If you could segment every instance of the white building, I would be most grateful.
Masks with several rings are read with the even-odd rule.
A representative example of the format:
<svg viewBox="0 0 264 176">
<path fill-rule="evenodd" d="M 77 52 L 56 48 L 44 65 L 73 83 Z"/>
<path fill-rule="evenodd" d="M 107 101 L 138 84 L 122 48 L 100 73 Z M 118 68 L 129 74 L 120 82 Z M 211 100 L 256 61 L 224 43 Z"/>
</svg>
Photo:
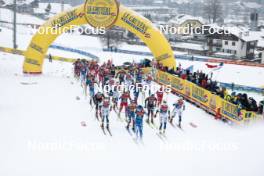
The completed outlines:
<svg viewBox="0 0 264 176">
<path fill-rule="evenodd" d="M 224 29 L 228 32 L 224 33 L 223 29 L 218 29 L 218 30 L 223 33 L 216 33 L 210 34 L 206 37 L 208 37 L 208 46 L 210 54 L 215 55 L 216 53 L 220 55 L 222 55 L 229 54 L 229 55 L 239 59 L 254 59 L 255 57 L 255 52 L 259 38 L 259 35 L 258 35 L 254 32 L 243 30 L 239 28 L 235 27 L 231 27 Z"/>
</svg>

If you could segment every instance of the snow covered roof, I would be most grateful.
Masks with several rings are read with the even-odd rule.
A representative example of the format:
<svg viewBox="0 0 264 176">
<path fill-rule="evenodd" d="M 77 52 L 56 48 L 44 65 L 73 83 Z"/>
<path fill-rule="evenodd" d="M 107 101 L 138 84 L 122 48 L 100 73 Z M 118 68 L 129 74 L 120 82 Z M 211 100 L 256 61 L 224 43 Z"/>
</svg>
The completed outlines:
<svg viewBox="0 0 264 176">
<path fill-rule="evenodd" d="M 54 14 L 56 14 L 60 12 L 61 12 L 62 4 L 60 3 L 50 3 L 51 7 L 51 11 L 50 12 Z M 47 7 L 49 3 L 39 3 L 39 7 L 38 9 L 40 10 L 35 9 L 34 8 L 34 12 L 36 10 L 38 12 L 42 11 L 41 10 L 44 11 L 45 11 L 45 10 Z M 73 7 L 69 4 L 64 4 L 64 10 L 68 10 L 69 9 Z"/>
<path fill-rule="evenodd" d="M 242 5 L 247 8 L 256 9 L 263 7 L 261 6 L 263 5 L 258 4 L 260 3 L 252 2 L 243 2 Z"/>
<path fill-rule="evenodd" d="M 229 31 L 236 36 L 245 41 L 257 41 L 261 40 L 264 35 L 263 31 L 250 31 L 246 29 L 236 28 L 238 27 L 231 27 L 233 28 L 228 28 Z"/>
<path fill-rule="evenodd" d="M 17 5 L 28 4 L 32 3 L 34 0 L 17 0 Z M 2 0 L 4 1 L 6 5 L 12 5 L 14 1 L 15 0 Z"/>
<path fill-rule="evenodd" d="M 190 0 L 171 0 L 171 3 L 184 4 L 190 3 Z"/>
<path fill-rule="evenodd" d="M 255 2 L 241 2 L 241 0 L 239 1 L 234 2 L 234 5 L 240 8 L 241 9 L 258 9 L 262 8 L 263 5 L 259 3 Z"/>
<path fill-rule="evenodd" d="M 45 9 L 38 8 L 34 8 L 34 10 L 33 8 L 34 14 L 45 14 L 46 13 Z"/>
<path fill-rule="evenodd" d="M 247 42 L 252 41 L 258 41 L 262 39 L 263 36 L 264 38 L 264 32 L 262 31 L 249 31 L 248 28 L 238 27 L 234 26 L 228 27 L 229 26 L 223 27 L 221 27 L 215 24 L 210 24 L 206 26 L 220 30 L 226 30 L 231 34 L 241 39 L 242 40 Z"/>
<path fill-rule="evenodd" d="M 136 11 L 139 10 L 153 10 L 168 9 L 172 9 L 170 7 L 162 6 L 164 7 L 154 6 L 127 6 L 130 8 Z"/>
<path fill-rule="evenodd" d="M 156 0 L 152 3 L 157 4 L 163 4 L 165 2 L 162 0 Z"/>
<path fill-rule="evenodd" d="M 200 21 L 203 25 L 205 22 L 205 20 L 201 17 L 196 17 L 189 15 L 183 14 L 179 14 L 181 15 L 178 15 L 169 21 L 169 23 L 174 24 L 179 24 L 179 25 L 183 23 L 188 20 L 195 20 Z"/>
</svg>

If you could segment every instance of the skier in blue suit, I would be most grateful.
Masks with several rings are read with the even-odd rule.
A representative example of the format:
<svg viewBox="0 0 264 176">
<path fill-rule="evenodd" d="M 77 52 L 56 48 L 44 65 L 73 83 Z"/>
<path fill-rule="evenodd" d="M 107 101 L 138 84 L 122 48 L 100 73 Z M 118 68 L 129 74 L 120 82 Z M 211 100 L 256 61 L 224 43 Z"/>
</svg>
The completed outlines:
<svg viewBox="0 0 264 176">
<path fill-rule="evenodd" d="M 138 141 L 139 137 L 142 141 L 143 135 L 143 120 L 145 113 L 143 106 L 139 105 L 138 105 L 136 109 L 136 115 L 135 126 L 136 138 Z"/>
</svg>

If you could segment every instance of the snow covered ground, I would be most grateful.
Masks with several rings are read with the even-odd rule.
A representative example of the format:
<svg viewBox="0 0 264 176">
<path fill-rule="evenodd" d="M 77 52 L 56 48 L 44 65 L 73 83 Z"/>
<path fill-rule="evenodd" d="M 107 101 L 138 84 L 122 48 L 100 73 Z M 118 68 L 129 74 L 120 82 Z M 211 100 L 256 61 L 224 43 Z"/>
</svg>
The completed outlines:
<svg viewBox="0 0 264 176">
<path fill-rule="evenodd" d="M 187 103 L 187 107 L 184 113 L 183 127 L 184 131 L 168 126 L 167 137 L 167 144 L 156 136 L 156 131 L 144 124 L 144 147 L 136 145 L 125 129 L 125 124 L 119 120 L 114 112 L 111 113 L 111 130 L 114 137 L 104 136 L 94 116 L 94 111 L 89 105 L 88 100 L 84 98 L 80 83 L 73 78 L 71 64 L 59 62 L 45 63 L 43 76 L 26 76 L 22 74 L 23 57 L 15 55 L 0 53 L 0 137 L 1 141 L 0 150 L 0 175 L 20 176 L 37 175 L 41 176 L 54 175 L 124 175 L 132 176 L 137 175 L 217 175 L 262 176 L 264 172 L 263 165 L 263 151 L 264 143 L 261 136 L 264 132 L 263 122 L 249 127 L 232 127 L 214 119 L 203 111 Z M 166 99 L 171 103 L 178 98 L 170 94 Z M 194 128 L 189 125 L 190 121 L 199 127 Z M 86 122 L 86 127 L 80 126 L 82 121 Z M 81 97 L 80 101 L 75 100 L 77 96 Z M 115 60 L 115 62 L 122 62 L 122 60 Z"/>
</svg>

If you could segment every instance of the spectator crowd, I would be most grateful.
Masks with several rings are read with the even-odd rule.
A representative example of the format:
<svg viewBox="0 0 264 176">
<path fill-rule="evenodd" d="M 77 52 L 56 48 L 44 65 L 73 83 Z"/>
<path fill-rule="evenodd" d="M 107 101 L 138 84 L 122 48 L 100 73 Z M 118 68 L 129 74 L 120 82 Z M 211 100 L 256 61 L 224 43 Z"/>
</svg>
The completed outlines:
<svg viewBox="0 0 264 176">
<path fill-rule="evenodd" d="M 262 101 L 258 104 L 256 100 L 252 97 L 249 97 L 248 94 L 244 93 L 240 93 L 232 92 L 230 95 L 225 87 L 221 87 L 218 83 L 218 82 L 212 79 L 213 75 L 213 72 L 209 73 L 211 74 L 206 74 L 201 71 L 191 72 L 193 71 L 182 69 L 180 64 L 176 69 L 169 69 L 168 67 L 164 67 L 163 65 L 159 63 L 157 64 L 153 62 L 155 66 L 157 69 L 171 74 L 181 78 L 185 80 L 187 80 L 205 89 L 210 91 L 214 94 L 219 96 L 224 99 L 236 105 L 238 105 L 239 109 L 242 109 L 255 112 L 259 114 L 263 114 L 264 99 L 263 101 Z"/>
</svg>

